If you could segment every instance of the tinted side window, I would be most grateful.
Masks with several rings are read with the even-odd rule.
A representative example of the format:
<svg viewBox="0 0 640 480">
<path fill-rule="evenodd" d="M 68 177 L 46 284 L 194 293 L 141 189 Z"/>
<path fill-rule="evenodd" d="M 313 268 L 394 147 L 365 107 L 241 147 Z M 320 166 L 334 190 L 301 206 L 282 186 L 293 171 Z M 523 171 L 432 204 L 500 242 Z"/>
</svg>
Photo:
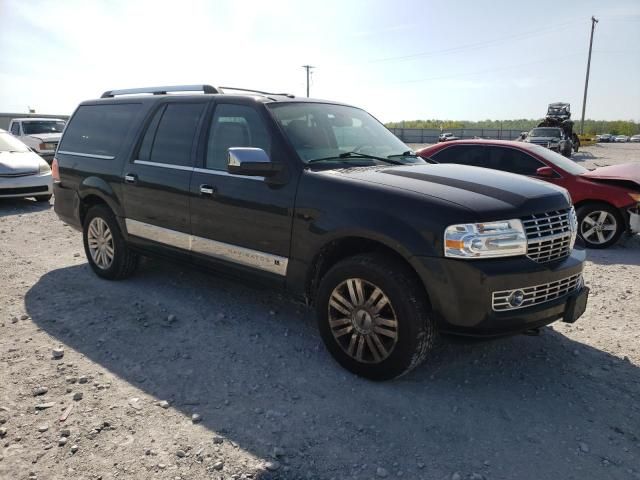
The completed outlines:
<svg viewBox="0 0 640 480">
<path fill-rule="evenodd" d="M 487 153 L 485 147 L 476 145 L 455 145 L 453 146 L 449 146 L 439 151 L 430 157 L 439 163 L 454 163 L 482 167 L 487 167 Z"/>
<path fill-rule="evenodd" d="M 538 168 L 546 165 L 526 153 L 512 148 L 493 147 L 489 147 L 489 164 L 490 168 L 513 173 L 525 175 L 535 175 Z"/>
<path fill-rule="evenodd" d="M 183 166 L 192 166 L 191 152 L 197 127 L 204 108 L 204 104 L 180 103 L 170 103 L 156 113 L 146 132 L 139 154 L 146 155 L 148 161 Z"/>
<path fill-rule="evenodd" d="M 269 154 L 271 144 L 269 135 L 265 125 L 258 112 L 250 107 L 241 105 L 221 104 L 216 107 L 215 112 L 209 133 L 209 137 L 207 147 L 206 168 L 217 170 L 227 170 L 227 150 L 232 147 L 252 147 L 261 148 Z"/>
<path fill-rule="evenodd" d="M 165 110 L 166 106 L 167 105 L 163 105 L 156 111 L 146 131 L 138 152 L 137 159 L 142 160 L 149 161 L 151 158 L 151 152 L 153 144 L 156 134 L 159 122 Z"/>
<path fill-rule="evenodd" d="M 19 129 L 20 124 L 17 122 L 16 122 L 12 124 L 11 129 L 11 134 L 16 135 L 14 136 L 19 136 L 20 131 L 20 127 Z"/>
<path fill-rule="evenodd" d="M 118 154 L 124 139 L 132 124 L 134 118 L 140 108 L 140 104 L 109 104 L 107 105 L 90 105 L 80 106 L 72 118 L 66 129 L 61 141 L 59 151 L 63 151 L 112 157 Z"/>
</svg>

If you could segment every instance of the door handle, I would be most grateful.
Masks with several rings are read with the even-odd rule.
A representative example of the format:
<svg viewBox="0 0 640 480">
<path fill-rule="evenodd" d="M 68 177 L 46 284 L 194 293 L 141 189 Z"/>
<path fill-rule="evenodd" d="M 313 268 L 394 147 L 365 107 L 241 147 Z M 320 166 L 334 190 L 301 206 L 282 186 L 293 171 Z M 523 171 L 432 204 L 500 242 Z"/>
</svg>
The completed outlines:
<svg viewBox="0 0 640 480">
<path fill-rule="evenodd" d="M 124 179 L 125 183 L 131 184 L 135 184 L 137 181 L 137 176 L 138 175 L 126 173 L 128 174 L 125 174 Z"/>
<path fill-rule="evenodd" d="M 204 185 L 200 185 L 200 191 L 201 195 L 212 196 L 214 195 L 216 191 L 215 187 L 209 185 L 203 184 Z"/>
</svg>

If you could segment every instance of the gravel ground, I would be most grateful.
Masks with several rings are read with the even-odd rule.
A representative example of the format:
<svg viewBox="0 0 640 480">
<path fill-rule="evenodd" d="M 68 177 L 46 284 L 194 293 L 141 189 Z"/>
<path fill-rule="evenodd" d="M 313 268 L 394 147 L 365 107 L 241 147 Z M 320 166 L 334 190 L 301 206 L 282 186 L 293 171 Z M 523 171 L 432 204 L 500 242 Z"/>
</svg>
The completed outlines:
<svg viewBox="0 0 640 480">
<path fill-rule="evenodd" d="M 520 336 L 491 341 L 445 339 L 427 363 L 400 381 L 370 383 L 346 373 L 333 362 L 321 344 L 311 311 L 279 294 L 158 260 L 145 260 L 136 276 L 124 282 L 107 282 L 93 275 L 84 258 L 80 234 L 58 221 L 51 206 L 24 200 L 0 200 L 0 479 L 7 479 L 355 479 L 390 478 L 454 480 L 475 479 L 640 479 L 640 241 L 637 235 L 606 251 L 589 251 L 585 277 L 593 292 L 585 316 L 573 326 L 557 323 L 536 337 Z M 627 144 L 587 147 L 575 159 L 589 165 L 640 160 L 640 146 Z"/>
</svg>

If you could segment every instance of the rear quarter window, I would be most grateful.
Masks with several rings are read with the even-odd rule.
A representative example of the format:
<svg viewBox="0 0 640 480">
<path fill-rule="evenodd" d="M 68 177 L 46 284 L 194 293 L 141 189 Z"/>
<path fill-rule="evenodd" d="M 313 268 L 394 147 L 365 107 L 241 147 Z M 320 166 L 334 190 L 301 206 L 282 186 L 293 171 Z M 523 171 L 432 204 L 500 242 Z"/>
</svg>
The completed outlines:
<svg viewBox="0 0 640 480">
<path fill-rule="evenodd" d="M 69 123 L 62 138 L 58 151 L 62 153 L 80 154 L 110 158 L 115 157 L 118 153 L 137 113 L 141 109 L 141 104 L 109 104 L 105 105 L 84 105 L 79 107 Z"/>
</svg>

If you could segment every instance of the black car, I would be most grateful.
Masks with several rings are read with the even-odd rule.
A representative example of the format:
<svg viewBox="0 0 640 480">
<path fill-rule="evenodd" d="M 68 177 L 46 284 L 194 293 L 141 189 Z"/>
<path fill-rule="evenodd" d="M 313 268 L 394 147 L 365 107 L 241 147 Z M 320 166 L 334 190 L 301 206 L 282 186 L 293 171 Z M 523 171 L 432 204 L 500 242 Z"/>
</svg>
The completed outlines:
<svg viewBox="0 0 640 480">
<path fill-rule="evenodd" d="M 573 143 L 571 139 L 565 137 L 563 130 L 557 127 L 536 127 L 531 130 L 524 139 L 524 142 L 543 146 L 563 155 L 566 157 L 571 157 L 573 147 Z"/>
<path fill-rule="evenodd" d="M 54 160 L 56 212 L 62 220 L 82 230 L 88 263 L 96 274 L 107 279 L 121 279 L 133 274 L 140 254 L 169 256 L 278 286 L 315 304 L 320 332 L 329 352 L 348 370 L 375 380 L 399 376 L 419 364 L 431 349 L 437 332 L 492 336 L 516 333 L 540 327 L 559 319 L 573 323 L 584 311 L 588 291 L 582 280 L 584 251 L 574 247 L 577 221 L 565 189 L 509 174 L 458 165 L 430 165 L 423 161 L 373 117 L 361 109 L 337 103 L 258 92 L 235 94 L 208 85 L 108 91 L 100 99 L 82 102 L 68 123 Z M 201 89 L 205 94 L 173 95 L 169 92 Z"/>
</svg>

